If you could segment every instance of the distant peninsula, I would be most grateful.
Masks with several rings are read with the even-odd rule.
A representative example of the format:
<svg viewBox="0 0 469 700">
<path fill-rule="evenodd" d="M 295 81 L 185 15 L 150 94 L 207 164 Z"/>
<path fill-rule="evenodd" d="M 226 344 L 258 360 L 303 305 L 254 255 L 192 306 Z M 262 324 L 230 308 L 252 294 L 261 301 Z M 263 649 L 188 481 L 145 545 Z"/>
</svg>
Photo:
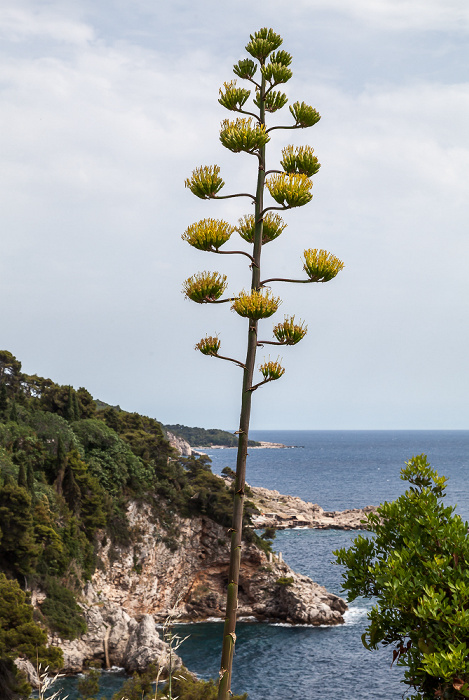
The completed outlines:
<svg viewBox="0 0 469 700">
<path fill-rule="evenodd" d="M 218 429 L 206 429 L 198 427 L 190 427 L 179 424 L 173 425 L 164 425 L 163 428 L 176 436 L 188 442 L 192 448 L 234 447 L 238 446 L 238 436 L 230 432 Z M 262 443 L 250 440 L 248 442 L 249 447 L 261 447 Z"/>
</svg>

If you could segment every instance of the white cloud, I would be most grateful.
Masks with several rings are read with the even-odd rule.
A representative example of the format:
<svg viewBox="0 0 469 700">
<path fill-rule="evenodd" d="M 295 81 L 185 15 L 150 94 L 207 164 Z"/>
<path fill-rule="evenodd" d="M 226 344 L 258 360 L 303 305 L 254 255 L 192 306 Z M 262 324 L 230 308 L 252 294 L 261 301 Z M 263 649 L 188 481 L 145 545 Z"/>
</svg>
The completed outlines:
<svg viewBox="0 0 469 700">
<path fill-rule="evenodd" d="M 21 6 L 22 2 L 18 2 L 14 5 L 4 6 L 0 13 L 0 35 L 5 41 L 19 42 L 36 38 L 45 39 L 63 44 L 82 45 L 91 41 L 94 37 L 94 31 L 89 25 L 63 16 L 59 9 L 52 11 L 47 8 L 41 8 L 36 5 L 31 6 L 25 5 Z"/>
<path fill-rule="evenodd" d="M 467 32 L 469 28 L 469 7 L 466 0 L 352 0 L 298 0 L 291 8 L 292 12 L 296 13 L 308 11 L 312 14 L 316 11 L 326 11 L 339 13 L 344 16 L 350 16 L 369 26 L 375 26 L 394 31 L 407 30 L 430 31 L 444 31 Z"/>
</svg>

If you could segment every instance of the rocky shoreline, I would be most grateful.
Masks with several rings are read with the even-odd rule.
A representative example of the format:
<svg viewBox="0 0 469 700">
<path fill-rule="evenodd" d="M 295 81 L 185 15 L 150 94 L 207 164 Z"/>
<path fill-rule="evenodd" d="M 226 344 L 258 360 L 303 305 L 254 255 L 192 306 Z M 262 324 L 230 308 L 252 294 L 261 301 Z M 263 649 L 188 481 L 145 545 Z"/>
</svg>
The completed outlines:
<svg viewBox="0 0 469 700">
<path fill-rule="evenodd" d="M 349 509 L 342 511 L 326 511 L 318 505 L 304 501 L 300 498 L 281 494 L 277 491 L 259 487 L 250 487 L 252 494 L 249 498 L 259 512 L 252 515 L 252 521 L 259 529 L 268 527 L 278 529 L 301 527 L 316 529 L 331 529 L 354 530 L 366 529 L 366 515 L 376 510 L 375 506 L 368 506 L 358 509 Z"/>
</svg>

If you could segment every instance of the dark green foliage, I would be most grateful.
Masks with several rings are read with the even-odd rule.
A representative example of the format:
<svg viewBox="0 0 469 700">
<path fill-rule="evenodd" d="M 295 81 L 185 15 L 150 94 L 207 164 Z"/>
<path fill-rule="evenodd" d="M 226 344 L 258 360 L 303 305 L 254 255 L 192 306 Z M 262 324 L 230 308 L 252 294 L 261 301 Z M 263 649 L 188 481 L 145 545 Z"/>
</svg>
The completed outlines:
<svg viewBox="0 0 469 700">
<path fill-rule="evenodd" d="M 21 462 L 19 467 L 18 478 L 18 486 L 27 489 L 27 483 L 26 472 L 25 467 L 23 462 Z"/>
<path fill-rule="evenodd" d="M 21 589 L 17 581 L 7 579 L 5 575 L 0 573 L 0 684 L 3 698 L 29 697 L 29 687 L 23 683 L 12 661 L 21 654 L 33 659 L 37 659 L 45 666 L 49 665 L 53 668 L 60 668 L 63 662 L 62 653 L 57 647 L 46 647 L 47 635 L 33 620 L 33 609 L 26 595 Z"/>
<path fill-rule="evenodd" d="M 109 493 L 118 493 L 126 484 L 139 483 L 146 479 L 151 480 L 152 472 L 146 469 L 142 460 L 135 456 L 127 443 L 119 437 L 117 433 L 100 420 L 92 419 L 79 420 L 73 424 L 73 430 L 78 437 L 85 450 L 85 458 L 92 473 Z"/>
<path fill-rule="evenodd" d="M 222 475 L 231 479 L 235 479 L 236 476 L 236 472 L 231 468 L 227 466 L 228 467 L 224 467 L 221 472 Z"/>
<path fill-rule="evenodd" d="M 40 550 L 35 541 L 31 497 L 26 488 L 21 487 L 13 482 L 5 483 L 0 489 L 0 531 L 2 535 L 0 543 L 0 564 L 4 570 L 18 574 L 29 575 L 34 571 Z"/>
<path fill-rule="evenodd" d="M 2 381 L 0 384 L 0 417 L 1 417 L 5 416 L 8 406 L 8 401 L 6 384 Z"/>
<path fill-rule="evenodd" d="M 337 562 L 346 566 L 343 586 L 349 593 L 349 601 L 361 596 L 376 599 L 376 604 L 368 615 L 369 624 L 362 640 L 367 649 L 377 649 L 380 645 L 393 647 L 392 661 L 405 668 L 405 683 L 416 691 L 411 697 L 415 700 L 457 699 L 469 696 L 469 551 L 468 524 L 454 513 L 454 507 L 444 507 L 445 479 L 431 469 L 424 454 L 411 459 L 401 473 L 401 478 L 410 484 L 408 490 L 394 502 L 381 504 L 376 513 L 367 516 L 368 528 L 375 536 L 371 539 L 359 536 L 351 548 L 336 551 Z"/>
<path fill-rule="evenodd" d="M 58 633 L 60 637 L 68 639 L 73 639 L 86 632 L 87 628 L 83 614 L 77 603 L 73 592 L 64 586 L 56 578 L 46 577 L 45 586 L 47 596 L 41 606 L 41 611 L 47 620 L 49 627 Z"/>
<path fill-rule="evenodd" d="M 209 447 L 214 446 L 237 447 L 238 441 L 238 436 L 229 432 L 217 429 L 205 429 L 197 427 L 189 427 L 178 424 L 174 425 L 165 425 L 164 428 L 177 436 L 181 437 L 189 443 L 193 447 Z M 248 446 L 260 446 L 260 443 L 249 439 Z"/>
</svg>

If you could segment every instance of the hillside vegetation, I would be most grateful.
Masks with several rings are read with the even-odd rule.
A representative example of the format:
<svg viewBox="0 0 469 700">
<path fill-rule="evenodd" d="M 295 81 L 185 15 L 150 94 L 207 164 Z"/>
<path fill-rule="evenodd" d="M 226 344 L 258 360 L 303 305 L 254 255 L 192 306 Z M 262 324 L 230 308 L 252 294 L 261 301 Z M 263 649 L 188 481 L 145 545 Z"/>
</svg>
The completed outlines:
<svg viewBox="0 0 469 700">
<path fill-rule="evenodd" d="M 137 499 L 151 504 L 157 521 L 166 532 L 173 546 L 177 546 L 177 533 L 172 531 L 172 514 L 176 511 L 186 517 L 204 515 L 227 527 L 231 524 L 232 493 L 222 480 L 211 473 L 209 457 L 180 458 L 166 440 L 161 424 L 152 418 L 97 404 L 86 389 L 59 385 L 49 379 L 22 373 L 20 361 L 7 351 L 0 351 L 0 571 L 5 575 L 0 579 L 1 597 L 10 596 L 12 603 L 0 608 L 1 628 L 12 632 L 0 638 L 0 679 L 16 675 L 10 661 L 21 653 L 28 655 L 27 638 L 36 635 L 42 661 L 60 667 L 60 650 L 46 649 L 44 627 L 56 631 L 61 637 L 74 639 L 87 629 L 75 596 L 101 563 L 97 556 L 98 542 L 110 539 L 113 544 L 129 544 L 132 537 L 126 515 L 128 501 Z M 39 586 L 48 595 L 40 608 L 33 612 L 26 591 Z M 265 541 L 256 536 L 246 515 L 246 538 L 266 548 Z"/>
</svg>

